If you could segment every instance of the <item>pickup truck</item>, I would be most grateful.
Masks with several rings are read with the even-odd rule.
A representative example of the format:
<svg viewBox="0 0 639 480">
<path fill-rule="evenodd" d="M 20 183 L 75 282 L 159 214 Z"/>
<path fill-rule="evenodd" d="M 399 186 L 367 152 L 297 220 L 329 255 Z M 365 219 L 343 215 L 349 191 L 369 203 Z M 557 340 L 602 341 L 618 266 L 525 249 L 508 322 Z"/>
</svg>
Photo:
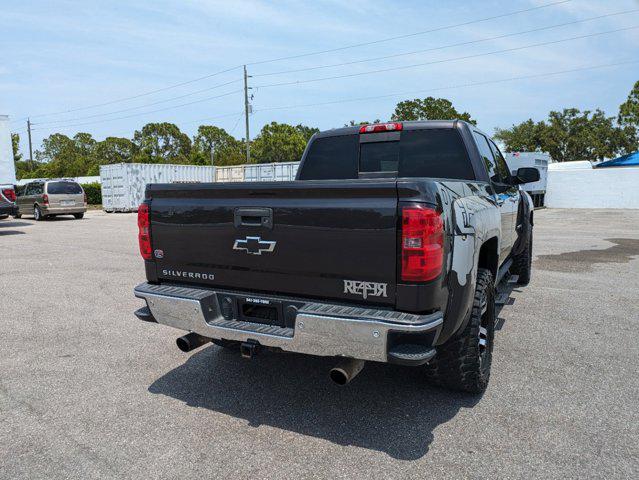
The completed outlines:
<svg viewBox="0 0 639 480">
<path fill-rule="evenodd" d="M 539 172 L 533 168 L 519 169 L 513 177 L 495 142 L 470 123 L 457 120 L 384 123 L 335 129 L 315 134 L 305 149 L 295 182 L 183 184 L 150 184 L 138 213 L 139 245 L 148 281 L 135 287 L 134 294 L 147 304 L 135 312 L 138 318 L 191 332 L 176 340 L 179 348 L 187 352 L 210 342 L 236 350 L 249 359 L 263 348 L 339 358 L 340 362 L 330 372 L 330 378 L 340 385 L 348 383 L 363 367 L 366 360 L 419 367 L 433 382 L 450 388 L 479 394 L 486 388 L 490 373 L 495 327 L 495 287 L 509 272 L 525 285 L 531 276 L 533 211 L 531 199 L 518 185 L 538 180 Z"/>
</svg>

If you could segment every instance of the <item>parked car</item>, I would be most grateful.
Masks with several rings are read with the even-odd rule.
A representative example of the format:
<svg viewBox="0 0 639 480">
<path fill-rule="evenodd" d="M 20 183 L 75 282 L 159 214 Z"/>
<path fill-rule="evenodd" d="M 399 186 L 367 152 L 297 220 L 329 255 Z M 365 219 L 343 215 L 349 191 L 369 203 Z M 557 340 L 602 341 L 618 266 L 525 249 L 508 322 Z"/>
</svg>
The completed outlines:
<svg viewBox="0 0 639 480">
<path fill-rule="evenodd" d="M 16 205 L 16 194 L 13 185 L 0 185 L 0 219 L 6 219 L 9 215 L 13 215 L 17 212 Z"/>
<path fill-rule="evenodd" d="M 23 215 L 32 215 L 36 221 L 61 215 L 72 215 L 77 219 L 82 219 L 87 209 L 86 195 L 79 183 L 64 179 L 50 179 L 31 182 L 22 187 L 17 198 L 17 204 L 18 210 L 14 217 L 19 218 Z"/>
<path fill-rule="evenodd" d="M 140 318 L 191 332 L 178 339 L 178 347 L 186 352 L 210 342 L 239 350 L 244 357 L 251 357 L 263 347 L 345 359 L 329 373 L 337 384 L 346 384 L 362 369 L 365 360 L 421 367 L 426 375 L 439 384 L 474 393 L 485 390 L 490 375 L 495 327 L 495 286 L 511 272 L 525 285 L 531 277 L 533 210 L 531 199 L 519 186 L 539 179 L 537 169 L 521 168 L 513 177 L 495 143 L 472 124 L 460 121 L 426 121 L 378 124 L 336 129 L 314 135 L 305 152 L 295 181 L 215 184 L 148 184 L 145 199 L 138 212 L 140 252 L 145 262 L 147 282 L 135 287 L 135 295 L 147 303 L 135 313 Z"/>
</svg>

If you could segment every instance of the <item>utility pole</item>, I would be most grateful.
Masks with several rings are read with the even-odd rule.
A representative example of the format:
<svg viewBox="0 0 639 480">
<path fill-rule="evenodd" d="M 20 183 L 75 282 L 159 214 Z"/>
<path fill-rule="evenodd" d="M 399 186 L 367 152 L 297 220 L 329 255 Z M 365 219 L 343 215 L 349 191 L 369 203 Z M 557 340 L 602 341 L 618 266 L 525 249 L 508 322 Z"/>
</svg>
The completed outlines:
<svg viewBox="0 0 639 480">
<path fill-rule="evenodd" d="M 250 107 L 248 93 L 248 77 L 247 72 L 246 65 L 244 65 L 244 87 L 245 109 L 245 116 L 246 138 L 246 162 L 250 164 L 250 145 L 249 122 L 249 111 Z"/>
<path fill-rule="evenodd" d="M 215 147 L 214 143 L 211 143 L 210 150 L 211 167 L 212 166 L 214 166 L 214 157 Z"/>
<path fill-rule="evenodd" d="M 27 122 L 28 139 L 29 145 L 29 156 L 32 169 L 34 167 L 33 154 L 32 147 L 31 126 L 30 119 L 28 119 Z"/>
</svg>

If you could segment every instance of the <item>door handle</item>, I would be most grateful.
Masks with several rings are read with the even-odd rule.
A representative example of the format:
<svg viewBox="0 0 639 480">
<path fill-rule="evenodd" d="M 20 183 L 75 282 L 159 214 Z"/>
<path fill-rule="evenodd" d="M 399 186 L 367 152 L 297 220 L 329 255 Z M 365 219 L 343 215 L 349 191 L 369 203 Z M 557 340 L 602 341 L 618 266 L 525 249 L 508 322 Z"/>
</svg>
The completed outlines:
<svg viewBox="0 0 639 480">
<path fill-rule="evenodd" d="M 235 227 L 262 227 L 272 229 L 273 227 L 273 211 L 271 208 L 251 207 L 241 207 L 234 210 L 234 223 Z"/>
</svg>

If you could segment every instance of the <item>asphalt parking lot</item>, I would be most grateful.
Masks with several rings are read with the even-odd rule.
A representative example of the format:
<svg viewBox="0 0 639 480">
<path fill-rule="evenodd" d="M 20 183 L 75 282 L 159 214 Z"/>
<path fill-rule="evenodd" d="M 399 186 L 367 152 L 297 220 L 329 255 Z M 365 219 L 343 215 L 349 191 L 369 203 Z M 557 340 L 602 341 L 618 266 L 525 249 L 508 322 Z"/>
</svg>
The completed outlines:
<svg viewBox="0 0 639 480">
<path fill-rule="evenodd" d="M 482 398 L 453 393 L 425 384 L 419 370 L 371 364 L 346 388 L 335 387 L 327 378 L 332 359 L 268 353 L 249 361 L 213 345 L 185 355 L 174 346 L 179 331 L 138 321 L 131 313 L 142 304 L 131 291 L 145 276 L 137 249 L 136 218 L 133 214 L 88 213 L 84 220 L 60 219 L 37 223 L 30 219 L 0 220 L 0 351 L 0 478 L 248 478 L 639 478 L 639 211 L 545 210 L 536 212 L 533 280 L 527 288 L 515 288 L 500 314 L 490 386 Z"/>
</svg>

